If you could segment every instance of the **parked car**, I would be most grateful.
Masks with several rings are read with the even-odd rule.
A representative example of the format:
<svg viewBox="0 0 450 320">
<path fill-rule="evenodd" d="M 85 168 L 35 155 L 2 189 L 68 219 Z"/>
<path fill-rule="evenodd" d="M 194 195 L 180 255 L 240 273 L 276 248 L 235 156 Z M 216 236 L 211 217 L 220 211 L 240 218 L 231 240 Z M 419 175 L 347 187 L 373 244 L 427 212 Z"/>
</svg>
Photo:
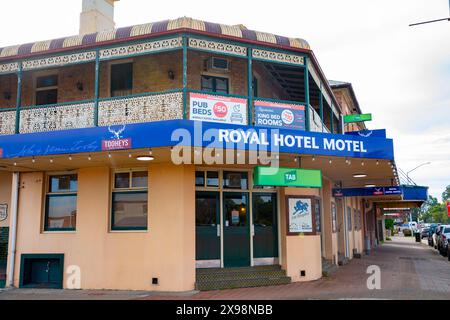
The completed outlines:
<svg viewBox="0 0 450 320">
<path fill-rule="evenodd" d="M 421 229 L 421 239 L 428 238 L 429 230 L 429 228 L 425 227 Z"/>
<path fill-rule="evenodd" d="M 439 225 L 436 229 L 433 235 L 432 234 L 433 244 L 434 248 L 437 249 L 438 238 L 440 234 L 441 229 L 441 225 Z"/>
<path fill-rule="evenodd" d="M 435 234 L 436 230 L 439 225 L 437 224 L 432 224 L 429 226 L 428 241 L 429 246 L 433 247 L 434 246 L 433 235 Z"/>
<path fill-rule="evenodd" d="M 440 234 L 438 237 L 438 242 L 437 246 L 438 251 L 443 255 L 446 255 L 447 253 L 448 239 L 450 239 L 450 225 L 443 225 L 440 230 Z"/>
</svg>

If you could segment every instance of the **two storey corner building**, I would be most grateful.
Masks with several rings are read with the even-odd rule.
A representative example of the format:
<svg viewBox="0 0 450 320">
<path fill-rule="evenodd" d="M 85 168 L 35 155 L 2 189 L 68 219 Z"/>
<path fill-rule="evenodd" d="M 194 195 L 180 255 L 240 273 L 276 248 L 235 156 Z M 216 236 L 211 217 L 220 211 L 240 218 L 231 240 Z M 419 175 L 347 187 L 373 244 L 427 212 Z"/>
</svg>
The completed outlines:
<svg viewBox="0 0 450 320">
<path fill-rule="evenodd" d="M 307 41 L 250 30 L 243 26 L 230 26 L 186 18 L 115 29 L 112 17 L 114 0 L 83 1 L 80 35 L 0 49 L 0 264 L 7 286 L 79 289 L 111 289 L 173 291 L 206 290 L 230 287 L 267 285 L 316 280 L 339 263 L 368 252 L 383 239 L 383 209 L 390 206 L 417 206 L 423 199 L 426 188 L 407 189 L 399 185 L 392 143 L 384 130 L 368 131 L 363 124 L 345 124 L 344 116 L 361 113 L 351 84 L 327 81 Z"/>
</svg>

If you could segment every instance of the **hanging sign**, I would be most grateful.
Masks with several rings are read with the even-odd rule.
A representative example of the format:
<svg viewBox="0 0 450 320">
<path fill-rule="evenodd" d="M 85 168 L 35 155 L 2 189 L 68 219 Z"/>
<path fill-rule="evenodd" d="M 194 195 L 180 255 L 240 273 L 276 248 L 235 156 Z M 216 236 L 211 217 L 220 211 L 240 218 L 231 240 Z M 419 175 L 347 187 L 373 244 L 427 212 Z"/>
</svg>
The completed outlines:
<svg viewBox="0 0 450 320">
<path fill-rule="evenodd" d="M 232 124 L 247 125 L 248 121 L 247 116 L 247 100 L 239 98 L 218 96 L 204 94 L 192 93 L 190 95 L 190 119 L 193 120 L 211 122 Z"/>
<path fill-rule="evenodd" d="M 321 170 L 288 168 L 264 167 L 254 167 L 254 184 L 257 186 L 274 186 L 293 187 L 316 188 L 322 188 L 322 177 Z"/>
<path fill-rule="evenodd" d="M 312 203 L 311 198 L 289 197 L 287 199 L 288 223 L 288 234 L 309 233 L 314 233 L 315 229 L 314 228 L 313 222 Z"/>
<path fill-rule="evenodd" d="M 305 106 L 301 105 L 285 104 L 272 102 L 260 101 L 255 101 L 255 118 L 256 126 L 280 128 L 285 128 L 301 130 L 305 130 Z"/>
<path fill-rule="evenodd" d="M 355 114 L 353 115 L 348 115 L 344 116 L 344 122 L 347 123 L 352 123 L 361 122 L 372 121 L 372 114 Z"/>
</svg>

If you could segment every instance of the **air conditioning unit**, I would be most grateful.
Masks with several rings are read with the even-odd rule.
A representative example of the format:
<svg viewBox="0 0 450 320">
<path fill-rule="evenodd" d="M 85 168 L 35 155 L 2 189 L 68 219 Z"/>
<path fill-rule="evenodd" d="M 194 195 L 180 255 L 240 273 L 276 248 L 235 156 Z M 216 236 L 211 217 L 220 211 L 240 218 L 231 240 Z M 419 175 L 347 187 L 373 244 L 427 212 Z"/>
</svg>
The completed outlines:
<svg viewBox="0 0 450 320">
<path fill-rule="evenodd" d="M 228 72 L 230 69 L 230 61 L 226 59 L 222 58 L 220 58 L 212 57 L 208 62 L 208 69 L 212 71 L 221 72 Z"/>
</svg>

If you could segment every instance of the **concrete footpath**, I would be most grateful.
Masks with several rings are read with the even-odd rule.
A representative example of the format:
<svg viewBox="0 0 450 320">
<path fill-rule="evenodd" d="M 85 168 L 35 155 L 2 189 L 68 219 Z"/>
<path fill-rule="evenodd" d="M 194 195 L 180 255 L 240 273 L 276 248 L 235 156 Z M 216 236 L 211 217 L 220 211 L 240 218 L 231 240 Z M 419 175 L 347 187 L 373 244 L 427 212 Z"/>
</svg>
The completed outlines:
<svg viewBox="0 0 450 320">
<path fill-rule="evenodd" d="M 0 292 L 0 299 L 41 299 L 74 300 L 84 299 L 95 300 L 121 300 L 125 299 L 164 300 L 190 300 L 216 299 L 225 300 L 249 300 L 256 299 L 266 300 L 289 299 L 431 299 L 450 299 L 450 262 L 445 258 L 439 255 L 437 251 L 427 246 L 426 241 L 415 243 L 413 238 L 394 237 L 393 241 L 389 241 L 372 251 L 371 256 L 365 256 L 361 259 L 354 259 L 348 264 L 339 268 L 338 272 L 330 277 L 307 283 L 294 283 L 289 285 L 204 292 L 194 292 L 179 294 L 171 294 L 144 292 L 112 291 L 23 290 L 15 289 Z M 371 274 L 367 274 L 367 267 L 375 265 L 381 269 L 381 290 L 368 290 L 367 285 L 367 279 Z"/>
</svg>

